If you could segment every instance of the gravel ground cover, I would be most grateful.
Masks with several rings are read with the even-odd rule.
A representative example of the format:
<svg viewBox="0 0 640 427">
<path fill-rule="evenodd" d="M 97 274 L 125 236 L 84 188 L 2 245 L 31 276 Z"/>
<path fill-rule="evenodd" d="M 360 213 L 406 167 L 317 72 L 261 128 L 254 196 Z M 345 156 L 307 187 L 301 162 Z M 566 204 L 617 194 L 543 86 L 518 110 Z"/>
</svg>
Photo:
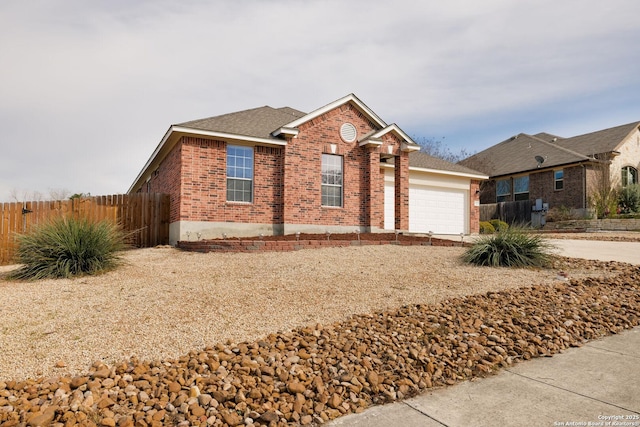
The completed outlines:
<svg viewBox="0 0 640 427">
<path fill-rule="evenodd" d="M 29 283 L 1 281 L 0 425 L 56 420 L 64 424 L 107 425 L 234 425 L 251 421 L 257 424 L 314 424 L 377 403 L 409 396 L 426 387 L 459 381 L 527 357 L 552 353 L 591 338 L 637 324 L 638 310 L 637 268 L 611 263 L 562 260 L 551 270 L 511 270 L 469 267 L 458 262 L 462 247 L 436 247 L 369 246 L 255 254 L 209 254 L 187 253 L 164 247 L 126 252 L 127 266 L 99 277 Z M 563 315 L 548 310 L 550 300 L 564 304 Z M 499 317 L 507 303 L 515 307 L 507 317 Z"/>
<path fill-rule="evenodd" d="M 96 360 L 111 364 L 133 356 L 147 360 L 178 357 L 192 350 L 219 342 L 257 339 L 267 334 L 310 324 L 336 322 L 354 314 L 363 314 L 410 304 L 429 304 L 451 297 L 519 287 L 525 284 L 553 284 L 559 271 L 485 269 L 464 265 L 457 259 L 464 249 L 457 247 L 442 248 L 436 247 L 364 246 L 270 253 L 232 254 L 206 254 L 183 252 L 170 247 L 162 247 L 128 251 L 124 255 L 126 266 L 101 276 L 31 282 L 0 281 L 0 297 L 3 306 L 0 322 L 0 378 L 24 379 L 28 377 L 82 373 Z M 592 275 L 596 271 L 585 264 L 569 272 L 573 277 Z M 0 267 L 1 274 L 15 267 Z"/>
</svg>

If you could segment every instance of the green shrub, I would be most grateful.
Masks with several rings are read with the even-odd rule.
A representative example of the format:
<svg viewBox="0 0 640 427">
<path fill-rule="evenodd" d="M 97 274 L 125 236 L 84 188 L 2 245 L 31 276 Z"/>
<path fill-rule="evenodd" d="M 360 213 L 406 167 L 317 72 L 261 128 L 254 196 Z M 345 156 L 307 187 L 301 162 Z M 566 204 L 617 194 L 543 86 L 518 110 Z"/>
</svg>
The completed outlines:
<svg viewBox="0 0 640 427">
<path fill-rule="evenodd" d="M 616 190 L 611 189 L 608 193 L 598 192 L 594 195 L 589 198 L 589 202 L 592 206 L 596 213 L 596 217 L 599 219 L 610 217 L 611 215 L 615 215 L 618 207 L 618 195 Z"/>
<path fill-rule="evenodd" d="M 509 228 L 509 224 L 501 220 L 497 219 L 493 219 L 489 221 L 496 231 L 498 232 L 507 230 Z"/>
<path fill-rule="evenodd" d="M 552 247 L 541 235 L 528 233 L 513 227 L 492 235 L 480 237 L 464 254 L 462 259 L 466 262 L 480 266 L 526 267 L 531 266 L 542 267 L 548 265 L 551 258 L 549 251 Z"/>
<path fill-rule="evenodd" d="M 622 213 L 632 213 L 640 211 L 640 184 L 633 184 L 622 188 L 618 194 L 618 204 Z"/>
<path fill-rule="evenodd" d="M 115 225 L 109 221 L 93 222 L 83 219 L 73 219 L 59 218 L 37 228 L 32 232 L 18 237 L 17 261 L 23 265 L 10 276 L 15 279 L 26 279 L 65 278 L 73 276 L 86 274 L 90 275 L 97 274 L 115 267 L 120 263 L 118 252 L 124 248 L 124 237 L 122 231 Z"/>
<path fill-rule="evenodd" d="M 482 221 L 479 223 L 480 233 L 481 234 L 491 234 L 495 232 L 495 229 L 491 223 L 487 221 Z"/>
<path fill-rule="evenodd" d="M 546 215 L 546 222 L 565 221 L 577 219 L 573 211 L 568 207 L 562 204 L 561 206 L 550 208 Z"/>
</svg>

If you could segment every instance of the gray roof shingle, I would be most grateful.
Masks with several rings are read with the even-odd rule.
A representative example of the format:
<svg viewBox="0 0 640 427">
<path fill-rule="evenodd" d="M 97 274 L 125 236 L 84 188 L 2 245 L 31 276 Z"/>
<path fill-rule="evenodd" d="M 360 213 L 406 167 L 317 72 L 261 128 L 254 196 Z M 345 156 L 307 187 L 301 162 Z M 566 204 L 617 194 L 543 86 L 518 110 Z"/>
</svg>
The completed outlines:
<svg viewBox="0 0 640 427">
<path fill-rule="evenodd" d="M 304 116 L 306 114 L 290 107 L 274 108 L 265 105 L 264 107 L 255 108 L 208 118 L 190 121 L 178 124 L 178 126 L 195 129 L 261 138 L 272 138 L 271 133 L 286 124 Z"/>
<path fill-rule="evenodd" d="M 590 133 L 558 140 L 557 144 L 563 147 L 587 156 L 615 151 L 623 140 L 634 130 L 640 126 L 640 122 L 635 122 Z"/>
<path fill-rule="evenodd" d="M 427 153 L 417 151 L 409 153 L 409 166 L 417 168 L 440 170 L 458 173 L 477 175 L 485 175 L 478 171 L 459 164 L 452 163 L 447 161 L 427 154 Z"/>
<path fill-rule="evenodd" d="M 490 176 L 499 176 L 513 174 L 538 169 L 537 155 L 544 159 L 543 167 L 552 167 L 587 160 L 587 157 L 560 146 L 556 143 L 551 143 L 531 135 L 519 134 L 470 157 L 460 162 L 464 166 L 476 169 Z"/>
<path fill-rule="evenodd" d="M 541 167 L 551 167 L 565 165 L 589 160 L 595 154 L 606 153 L 616 150 L 622 141 L 636 128 L 640 126 L 640 122 L 636 122 L 569 138 L 563 138 L 544 132 L 534 135 L 520 134 L 497 144 L 460 162 L 464 166 L 476 169 L 492 177 L 515 174 L 534 170 L 539 167 L 536 156 L 541 156 L 544 160 Z"/>
</svg>

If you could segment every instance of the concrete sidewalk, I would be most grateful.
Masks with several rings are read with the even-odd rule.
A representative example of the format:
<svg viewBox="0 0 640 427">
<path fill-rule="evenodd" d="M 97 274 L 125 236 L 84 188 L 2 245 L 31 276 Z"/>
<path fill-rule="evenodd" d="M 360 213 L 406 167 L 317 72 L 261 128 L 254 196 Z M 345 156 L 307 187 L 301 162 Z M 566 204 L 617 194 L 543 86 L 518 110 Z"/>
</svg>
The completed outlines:
<svg viewBox="0 0 640 427">
<path fill-rule="evenodd" d="M 534 359 L 500 371 L 497 375 L 427 392 L 419 396 L 401 402 L 371 408 L 362 413 L 344 416 L 324 425 L 334 427 L 338 426 L 353 427 L 386 427 L 393 426 L 416 427 L 446 426 L 451 427 L 484 426 L 564 426 L 579 425 L 640 426 L 640 327 L 615 335 L 591 342 L 580 348 L 573 348 L 549 358 Z"/>
<path fill-rule="evenodd" d="M 549 358 L 534 359 L 500 371 L 496 376 L 466 382 L 445 388 L 430 390 L 417 397 L 388 405 L 372 407 L 362 413 L 344 416 L 324 425 L 332 427 L 391 427 L 395 426 L 412 427 L 446 426 L 451 427 L 484 426 L 640 426 L 640 326 L 631 330 L 591 342 L 580 348 L 573 348 Z M 559 254 L 572 257 L 608 261 L 619 261 L 640 264 L 640 242 L 611 242 L 580 240 L 552 240 Z"/>
</svg>

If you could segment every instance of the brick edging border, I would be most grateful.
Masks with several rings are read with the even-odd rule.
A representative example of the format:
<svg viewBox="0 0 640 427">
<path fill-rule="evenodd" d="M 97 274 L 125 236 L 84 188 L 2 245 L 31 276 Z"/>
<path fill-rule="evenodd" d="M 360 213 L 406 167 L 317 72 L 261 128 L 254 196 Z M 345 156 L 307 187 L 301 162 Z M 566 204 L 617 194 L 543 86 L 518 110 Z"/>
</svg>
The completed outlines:
<svg viewBox="0 0 640 427">
<path fill-rule="evenodd" d="M 211 252 L 256 252 L 279 251 L 293 251 L 305 249 L 313 249 L 333 247 L 365 246 L 374 245 L 422 246 L 439 246 L 444 247 L 461 246 L 461 242 L 431 238 L 431 243 L 428 239 L 422 240 L 349 240 L 301 240 L 297 241 L 287 240 L 214 240 L 192 241 L 179 241 L 175 247 L 186 251 L 206 253 Z"/>
</svg>

